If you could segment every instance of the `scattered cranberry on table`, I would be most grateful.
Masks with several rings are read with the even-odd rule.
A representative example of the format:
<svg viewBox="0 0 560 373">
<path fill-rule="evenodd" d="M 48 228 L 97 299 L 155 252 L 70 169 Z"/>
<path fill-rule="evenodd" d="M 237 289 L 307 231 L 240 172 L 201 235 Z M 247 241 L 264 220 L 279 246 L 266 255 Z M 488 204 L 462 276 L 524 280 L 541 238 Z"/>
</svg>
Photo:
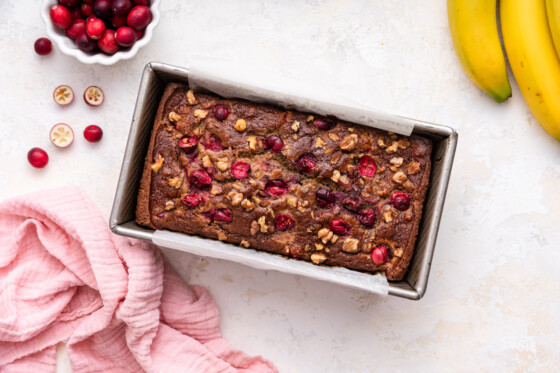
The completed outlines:
<svg viewBox="0 0 560 373">
<path fill-rule="evenodd" d="M 83 134 L 85 139 L 89 142 L 95 143 L 100 141 L 102 139 L 103 133 L 102 129 L 96 125 L 90 125 L 85 128 L 85 129 Z"/>
<path fill-rule="evenodd" d="M 52 42 L 47 38 L 40 38 L 36 40 L 34 44 L 34 48 L 35 52 L 39 55 L 47 55 L 51 53 L 52 49 Z"/>
<path fill-rule="evenodd" d="M 102 104 L 104 100 L 104 94 L 100 87 L 94 86 L 89 86 L 84 92 L 84 101 L 90 106 L 98 106 Z"/>
<path fill-rule="evenodd" d="M 27 155 L 27 158 L 29 162 L 33 167 L 38 168 L 44 168 L 47 164 L 49 159 L 48 155 L 43 149 L 36 147 L 30 150 Z"/>
<path fill-rule="evenodd" d="M 56 103 L 62 106 L 66 106 L 72 102 L 74 98 L 74 94 L 72 88 L 67 85 L 61 85 L 57 87 L 56 87 L 53 93 L 53 98 Z"/>
</svg>

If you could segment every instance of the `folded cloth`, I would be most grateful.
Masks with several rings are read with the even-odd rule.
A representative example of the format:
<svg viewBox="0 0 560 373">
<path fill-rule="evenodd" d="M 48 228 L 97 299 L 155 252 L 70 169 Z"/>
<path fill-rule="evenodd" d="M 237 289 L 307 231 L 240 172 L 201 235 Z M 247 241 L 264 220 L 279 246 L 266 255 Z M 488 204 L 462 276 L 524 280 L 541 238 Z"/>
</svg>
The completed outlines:
<svg viewBox="0 0 560 373">
<path fill-rule="evenodd" d="M 0 203 L 0 372 L 53 372 L 55 368 L 55 345 L 65 341 L 73 372 L 277 372 L 272 364 L 260 357 L 251 357 L 233 349 L 220 333 L 218 310 L 209 293 L 202 287 L 186 285 L 165 261 L 157 247 L 144 242 L 113 235 L 91 200 L 78 188 L 66 188 L 20 196 Z"/>
</svg>

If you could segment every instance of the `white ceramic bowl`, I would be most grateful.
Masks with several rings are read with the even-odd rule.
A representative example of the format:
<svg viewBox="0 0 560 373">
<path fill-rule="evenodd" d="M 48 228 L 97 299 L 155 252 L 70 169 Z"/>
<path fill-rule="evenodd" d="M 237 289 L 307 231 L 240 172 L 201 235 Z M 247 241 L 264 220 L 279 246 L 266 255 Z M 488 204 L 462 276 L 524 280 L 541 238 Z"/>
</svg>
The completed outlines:
<svg viewBox="0 0 560 373">
<path fill-rule="evenodd" d="M 152 0 L 150 7 L 152 15 L 152 20 L 145 30 L 145 35 L 130 48 L 126 50 L 120 51 L 112 55 L 108 55 L 100 52 L 94 54 L 84 52 L 78 49 L 74 41 L 65 35 L 64 31 L 58 28 L 53 25 L 49 15 L 50 8 L 59 2 L 56 0 L 43 0 L 41 12 L 41 17 L 46 26 L 46 32 L 48 36 L 54 43 L 62 53 L 73 56 L 83 63 L 90 64 L 98 63 L 104 65 L 111 65 L 121 60 L 129 59 L 135 56 L 140 48 L 147 44 L 151 39 L 153 31 L 159 22 L 160 14 L 158 8 L 161 0 Z"/>
</svg>

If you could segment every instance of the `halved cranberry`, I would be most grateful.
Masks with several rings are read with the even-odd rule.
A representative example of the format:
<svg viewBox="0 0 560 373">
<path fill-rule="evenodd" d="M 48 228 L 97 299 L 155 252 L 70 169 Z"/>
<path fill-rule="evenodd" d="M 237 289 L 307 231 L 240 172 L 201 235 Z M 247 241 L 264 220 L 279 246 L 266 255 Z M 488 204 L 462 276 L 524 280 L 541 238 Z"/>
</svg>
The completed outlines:
<svg viewBox="0 0 560 373">
<path fill-rule="evenodd" d="M 210 217 L 211 221 L 215 221 L 230 222 L 232 221 L 232 214 L 229 208 L 215 208 L 210 211 Z"/>
<path fill-rule="evenodd" d="M 351 226 L 343 220 L 341 219 L 334 219 L 330 224 L 330 230 L 334 233 L 340 236 L 348 235 L 349 234 L 351 230 Z"/>
<path fill-rule="evenodd" d="M 364 209 L 359 212 L 358 221 L 359 219 L 360 223 L 367 227 L 372 227 L 375 223 L 376 219 L 376 215 L 374 210 L 370 209 Z"/>
<path fill-rule="evenodd" d="M 192 194 L 191 194 L 184 196 L 182 200 L 185 205 L 189 207 L 197 207 L 202 201 L 202 197 L 199 195 L 195 193 L 194 193 Z"/>
<path fill-rule="evenodd" d="M 219 151 L 224 150 L 221 139 L 213 135 L 211 136 L 205 140 L 204 145 L 205 148 L 211 151 Z"/>
<path fill-rule="evenodd" d="M 288 188 L 287 184 L 283 181 L 278 179 L 274 180 L 270 180 L 267 182 L 265 187 L 265 191 L 272 196 L 280 196 L 288 192 Z"/>
<path fill-rule="evenodd" d="M 296 164 L 296 166 L 300 172 L 305 173 L 312 173 L 315 167 L 315 159 L 313 155 L 309 154 L 303 154 L 298 160 Z"/>
<path fill-rule="evenodd" d="M 181 149 L 187 154 L 189 154 L 193 152 L 197 147 L 198 141 L 198 137 L 195 135 L 190 135 L 192 136 L 185 137 L 180 140 L 179 140 L 178 144 Z"/>
<path fill-rule="evenodd" d="M 387 246 L 383 245 L 378 246 L 373 249 L 371 256 L 374 263 L 379 265 L 384 263 L 388 261 Z"/>
<path fill-rule="evenodd" d="M 315 196 L 317 205 L 323 208 L 331 207 L 336 200 L 336 196 L 334 193 L 327 189 L 322 188 L 317 190 Z"/>
<path fill-rule="evenodd" d="M 366 155 L 365 155 L 360 158 L 358 165 L 358 170 L 360 174 L 364 176 L 369 177 L 373 176 L 376 172 L 377 167 L 376 166 L 375 162 L 370 156 Z"/>
<path fill-rule="evenodd" d="M 214 117 L 217 119 L 222 121 L 226 119 L 229 115 L 230 114 L 228 109 L 224 106 L 223 105 L 219 105 L 215 107 L 214 112 Z"/>
<path fill-rule="evenodd" d="M 233 176 L 237 179 L 243 179 L 247 177 L 251 170 L 251 167 L 249 163 L 241 161 L 239 161 L 234 163 L 231 167 L 231 171 Z"/>
<path fill-rule="evenodd" d="M 282 139 L 278 136 L 274 135 L 271 135 L 265 140 L 264 145 L 265 149 L 271 149 L 272 152 L 276 153 L 280 152 L 283 148 L 284 147 L 284 143 Z"/>
<path fill-rule="evenodd" d="M 358 212 L 361 205 L 362 205 L 362 201 L 358 198 L 346 198 L 343 202 L 343 207 L 349 211 L 354 212 Z"/>
<path fill-rule="evenodd" d="M 204 188 L 210 186 L 212 182 L 211 178 L 206 171 L 200 169 L 192 172 L 189 178 L 190 182 L 196 186 L 200 188 Z"/>
<path fill-rule="evenodd" d="M 294 223 L 293 219 L 288 215 L 286 214 L 280 214 L 275 217 L 274 222 L 276 229 L 283 231 L 293 227 Z"/>
<path fill-rule="evenodd" d="M 337 123 L 336 119 L 332 117 L 319 117 L 313 121 L 314 126 L 318 129 L 323 130 L 329 130 L 335 127 Z"/>
<path fill-rule="evenodd" d="M 410 195 L 404 192 L 400 191 L 395 191 L 391 196 L 391 202 L 396 209 L 403 211 L 407 210 L 410 206 L 411 199 Z"/>
</svg>

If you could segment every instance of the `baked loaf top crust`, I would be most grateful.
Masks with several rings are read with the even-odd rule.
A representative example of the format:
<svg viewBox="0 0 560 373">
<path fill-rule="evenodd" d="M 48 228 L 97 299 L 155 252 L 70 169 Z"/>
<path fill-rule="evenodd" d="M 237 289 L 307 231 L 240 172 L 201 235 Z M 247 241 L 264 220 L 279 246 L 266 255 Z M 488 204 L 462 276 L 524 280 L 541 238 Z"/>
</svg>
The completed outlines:
<svg viewBox="0 0 560 373">
<path fill-rule="evenodd" d="M 430 173 L 431 140 L 417 136 L 405 137 L 327 117 L 297 112 L 235 99 L 224 99 L 212 94 L 194 92 L 181 84 L 170 83 L 166 88 L 156 116 L 138 197 L 137 222 L 145 226 L 194 234 L 231 243 L 311 261 L 316 264 L 335 265 L 363 271 L 384 271 L 389 280 L 402 280 L 412 256 Z"/>
</svg>

